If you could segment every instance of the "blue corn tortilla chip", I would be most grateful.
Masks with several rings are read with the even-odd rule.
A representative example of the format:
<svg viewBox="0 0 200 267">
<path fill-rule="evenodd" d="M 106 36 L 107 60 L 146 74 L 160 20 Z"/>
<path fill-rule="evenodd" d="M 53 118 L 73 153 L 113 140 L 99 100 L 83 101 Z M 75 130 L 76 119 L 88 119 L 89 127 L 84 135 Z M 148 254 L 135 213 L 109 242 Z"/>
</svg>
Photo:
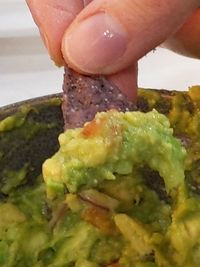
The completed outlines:
<svg viewBox="0 0 200 267">
<path fill-rule="evenodd" d="M 74 128 L 83 126 L 85 122 L 90 121 L 94 118 L 96 113 L 103 111 L 107 111 L 111 109 L 115 109 L 119 111 L 129 111 L 136 110 L 136 105 L 132 102 L 128 100 L 127 96 L 123 95 L 119 88 L 115 85 L 102 76 L 86 76 L 75 72 L 67 67 L 65 67 L 64 79 L 63 88 L 63 101 L 62 108 L 65 125 L 65 129 Z"/>
</svg>

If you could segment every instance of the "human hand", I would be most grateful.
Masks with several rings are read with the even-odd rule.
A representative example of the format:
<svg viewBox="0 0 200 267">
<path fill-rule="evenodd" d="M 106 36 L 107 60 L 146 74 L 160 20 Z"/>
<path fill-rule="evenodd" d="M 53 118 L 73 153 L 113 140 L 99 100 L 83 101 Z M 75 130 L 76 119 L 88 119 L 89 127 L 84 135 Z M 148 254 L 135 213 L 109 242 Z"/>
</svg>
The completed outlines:
<svg viewBox="0 0 200 267">
<path fill-rule="evenodd" d="M 157 46 L 164 43 L 164 45 L 177 52 L 191 56 L 200 58 L 200 0 L 108 0 L 26 0 L 31 11 L 34 19 L 39 28 L 45 44 L 51 57 L 57 65 L 62 65 L 66 62 L 72 68 L 82 73 L 89 74 L 99 74 L 108 75 L 111 80 L 132 99 L 136 96 L 137 70 L 137 61 L 148 52 Z"/>
</svg>

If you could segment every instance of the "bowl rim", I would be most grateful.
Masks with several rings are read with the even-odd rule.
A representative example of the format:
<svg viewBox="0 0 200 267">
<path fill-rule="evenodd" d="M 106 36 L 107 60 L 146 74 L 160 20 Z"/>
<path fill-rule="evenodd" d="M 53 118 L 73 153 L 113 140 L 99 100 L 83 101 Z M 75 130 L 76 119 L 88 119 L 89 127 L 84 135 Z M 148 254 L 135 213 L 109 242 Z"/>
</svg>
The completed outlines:
<svg viewBox="0 0 200 267">
<path fill-rule="evenodd" d="M 61 100 L 62 98 L 62 93 L 56 93 L 54 94 L 45 95 L 38 97 L 36 97 L 20 101 L 10 104 L 0 107 L 0 120 L 1 120 L 10 115 L 18 111 L 23 106 L 28 105 L 35 106 L 46 103 L 47 102 L 52 99 L 57 98 Z"/>
</svg>

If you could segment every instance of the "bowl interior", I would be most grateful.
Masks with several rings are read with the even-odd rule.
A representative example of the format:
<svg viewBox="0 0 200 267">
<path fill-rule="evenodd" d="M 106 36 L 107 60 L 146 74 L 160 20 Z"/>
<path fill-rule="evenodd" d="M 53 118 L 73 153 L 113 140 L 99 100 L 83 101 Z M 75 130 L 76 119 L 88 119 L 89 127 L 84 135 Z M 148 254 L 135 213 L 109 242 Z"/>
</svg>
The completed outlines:
<svg viewBox="0 0 200 267">
<path fill-rule="evenodd" d="M 17 181 L 23 178 L 24 184 L 32 184 L 33 180 L 41 173 L 41 169 L 42 163 L 58 149 L 58 136 L 63 130 L 63 121 L 61 109 L 61 95 L 51 95 L 17 103 L 0 109 L 0 187 L 0 196 L 4 197 L 14 188 L 10 188 L 7 182 L 15 177 L 16 181 L 12 183 L 13 187 L 17 187 Z M 14 173 L 18 174 L 17 176 L 13 175 Z M 25 176 L 20 178 L 20 175 Z"/>
</svg>

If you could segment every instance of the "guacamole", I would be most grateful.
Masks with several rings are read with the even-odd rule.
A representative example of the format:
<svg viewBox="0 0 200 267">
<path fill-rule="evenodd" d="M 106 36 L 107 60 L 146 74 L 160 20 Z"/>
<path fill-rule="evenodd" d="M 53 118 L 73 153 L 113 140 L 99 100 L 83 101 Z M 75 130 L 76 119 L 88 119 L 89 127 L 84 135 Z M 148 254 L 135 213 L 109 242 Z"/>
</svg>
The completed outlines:
<svg viewBox="0 0 200 267">
<path fill-rule="evenodd" d="M 59 151 L 56 144 L 50 154 L 56 154 L 43 164 L 43 173 L 35 172 L 36 160 L 30 161 L 27 156 L 18 167 L 8 165 L 0 170 L 0 266 L 5 267 L 165 267 L 199 267 L 200 261 L 200 199 L 198 188 L 200 173 L 198 165 L 199 153 L 200 100 L 196 96 L 196 87 L 188 93 L 172 93 L 166 96 L 166 92 L 160 92 L 144 90 L 139 91 L 140 109 L 144 112 L 118 112 L 114 110 L 97 114 L 94 120 L 85 124 L 83 128 L 68 130 L 59 137 Z M 5 157 L 11 158 L 11 150 L 6 153 L 5 144 L 11 143 L 14 137 L 20 145 L 15 147 L 21 154 L 28 155 L 25 144 L 35 140 L 47 147 L 49 138 L 45 144 L 45 138 L 40 137 L 41 131 L 45 137 L 55 126 L 51 118 L 47 123 L 37 117 L 40 112 L 32 110 L 20 117 L 20 123 L 16 123 L 11 127 L 6 127 L 8 120 L 1 122 L 0 167 Z M 188 128 L 181 119 L 182 113 L 187 121 Z M 37 148 L 34 141 L 29 152 Z M 37 158 L 45 156 L 37 150 Z M 35 175 L 35 180 L 29 179 L 30 175 Z M 30 124 L 34 130 L 29 134 Z M 10 117 L 8 123 L 15 120 Z"/>
<path fill-rule="evenodd" d="M 185 150 L 181 145 L 180 141 L 173 137 L 173 132 L 166 117 L 155 110 L 148 113 L 136 112 L 119 112 L 113 110 L 106 112 L 98 113 L 93 121 L 85 125 L 82 129 L 69 130 L 59 136 L 60 149 L 53 158 L 46 161 L 43 166 L 43 173 L 49 195 L 61 190 L 65 185 L 70 192 L 76 192 L 82 187 L 98 187 L 98 184 L 105 180 L 115 180 L 117 175 L 131 175 L 134 169 L 145 164 L 154 170 L 159 172 L 160 175 L 164 180 L 167 192 L 171 192 L 174 189 L 184 185 L 184 166 Z"/>
</svg>

